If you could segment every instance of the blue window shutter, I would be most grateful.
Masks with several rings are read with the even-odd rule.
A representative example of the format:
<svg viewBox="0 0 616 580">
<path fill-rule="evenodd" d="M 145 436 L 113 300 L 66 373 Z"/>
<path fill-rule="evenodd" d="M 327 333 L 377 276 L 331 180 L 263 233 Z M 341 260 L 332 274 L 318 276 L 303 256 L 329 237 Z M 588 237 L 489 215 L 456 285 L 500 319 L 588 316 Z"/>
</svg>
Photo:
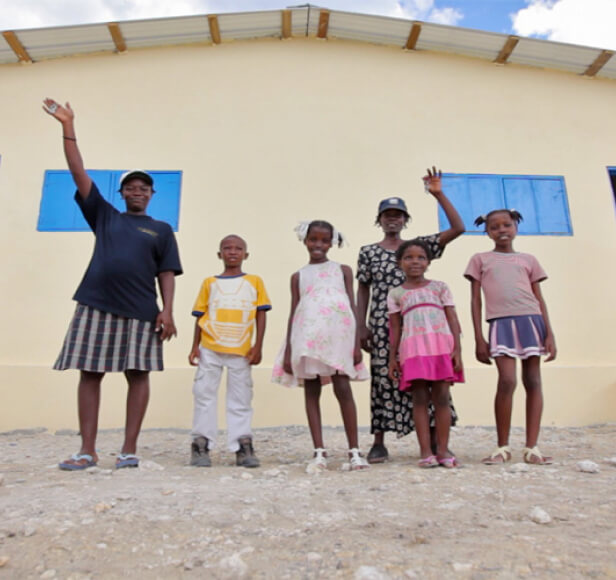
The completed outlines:
<svg viewBox="0 0 616 580">
<path fill-rule="evenodd" d="M 468 223 L 473 223 L 472 210 L 468 203 L 469 196 L 468 183 L 468 178 L 465 176 L 456 176 L 444 175 L 442 181 L 442 187 L 448 197 L 452 203 L 458 210 L 468 230 Z M 439 205 L 438 210 L 439 232 L 449 228 L 449 224 L 444 212 Z"/>
<path fill-rule="evenodd" d="M 67 228 L 81 230 L 89 229 L 78 207 L 73 198 L 76 189 L 72 178 L 69 172 L 49 170 L 45 173 L 37 227 L 37 231 L 65 231 Z M 82 223 L 78 222 L 80 217 Z"/>
<path fill-rule="evenodd" d="M 540 233 L 553 235 L 558 234 L 571 234 L 572 232 L 564 180 L 560 178 L 552 179 L 538 179 L 533 182 L 533 187 L 535 191 L 535 196 L 540 225 Z"/>
<path fill-rule="evenodd" d="M 474 226 L 474 221 L 478 216 L 486 213 L 492 209 L 504 206 L 504 196 L 501 176 L 483 175 L 469 175 L 463 176 L 459 175 L 445 174 L 443 178 L 443 190 L 459 213 L 464 223 L 467 233 L 484 233 L 484 226 Z M 439 230 L 442 231 L 451 227 L 444 212 L 439 205 Z"/>
<path fill-rule="evenodd" d="M 515 209 L 521 213 L 523 217 L 523 221 L 519 225 L 518 230 L 520 234 L 536 233 L 540 231 L 539 226 L 537 208 L 534 195 L 533 180 L 529 178 L 523 178 L 507 177 L 503 179 L 505 194 L 505 203 L 504 207 L 511 209 Z"/>
</svg>

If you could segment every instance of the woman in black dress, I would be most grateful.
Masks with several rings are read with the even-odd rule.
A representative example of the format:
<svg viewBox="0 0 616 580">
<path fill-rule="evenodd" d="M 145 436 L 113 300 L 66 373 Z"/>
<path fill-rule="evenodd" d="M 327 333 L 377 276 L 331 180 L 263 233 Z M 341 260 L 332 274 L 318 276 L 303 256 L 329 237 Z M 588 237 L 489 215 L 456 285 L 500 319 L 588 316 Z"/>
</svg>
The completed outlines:
<svg viewBox="0 0 616 580">
<path fill-rule="evenodd" d="M 376 223 L 383 229 L 384 237 L 382 241 L 362 247 L 359 252 L 357 275 L 359 284 L 357 296 L 358 322 L 362 348 L 371 354 L 371 431 L 374 435 L 374 441 L 367 458 L 370 463 L 380 463 L 388 459 L 388 451 L 384 444 L 384 432 L 393 430 L 400 438 L 414 430 L 411 395 L 402 391 L 388 378 L 389 346 L 389 326 L 386 301 L 389 290 L 403 282 L 405 278 L 396 261 L 395 254 L 402 241 L 400 234 L 410 219 L 404 200 L 393 197 L 382 200 L 379 205 Z M 434 235 L 418 236 L 430 246 L 433 259 L 440 258 L 446 245 L 463 233 L 465 229 L 462 219 L 442 190 L 441 171 L 433 167 L 424 179 L 428 192 L 435 197 L 448 219 L 450 228 Z M 452 425 L 457 418 L 452 404 Z M 369 304 L 370 316 L 366 325 Z M 431 408 L 431 425 L 433 425 L 433 414 Z"/>
</svg>

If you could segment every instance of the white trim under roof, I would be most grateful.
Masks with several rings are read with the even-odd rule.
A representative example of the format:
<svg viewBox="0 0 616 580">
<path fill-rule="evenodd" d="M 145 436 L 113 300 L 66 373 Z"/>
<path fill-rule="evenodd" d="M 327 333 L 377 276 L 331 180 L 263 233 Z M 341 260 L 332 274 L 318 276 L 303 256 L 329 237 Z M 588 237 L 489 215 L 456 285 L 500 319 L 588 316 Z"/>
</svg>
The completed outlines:
<svg viewBox="0 0 616 580">
<path fill-rule="evenodd" d="M 331 10 L 307 4 L 282 10 L 211 14 L 32 29 L 2 31 L 0 38 L 0 64 L 30 63 L 48 59 L 100 52 L 122 52 L 148 47 L 201 43 L 208 45 L 238 40 L 303 37 L 340 39 L 399 47 L 416 51 L 435 51 L 468 56 L 502 64 L 507 62 L 566 71 L 582 75 L 616 79 L 616 59 L 612 58 L 613 51 L 590 47 L 395 18 Z"/>
</svg>

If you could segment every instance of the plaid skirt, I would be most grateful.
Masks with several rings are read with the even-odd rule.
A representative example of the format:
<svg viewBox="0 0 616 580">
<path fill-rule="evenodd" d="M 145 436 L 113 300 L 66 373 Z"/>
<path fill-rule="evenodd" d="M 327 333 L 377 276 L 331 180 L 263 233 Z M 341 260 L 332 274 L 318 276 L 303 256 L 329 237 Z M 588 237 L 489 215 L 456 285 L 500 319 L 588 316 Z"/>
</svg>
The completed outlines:
<svg viewBox="0 0 616 580">
<path fill-rule="evenodd" d="M 114 314 L 103 312 L 89 306 L 78 304 L 66 335 L 62 349 L 53 367 L 57 370 L 75 369 L 93 372 L 122 372 L 128 370 L 157 371 L 163 370 L 162 343 L 152 323 L 123 317 Z"/>
<path fill-rule="evenodd" d="M 546 329 L 543 317 L 537 314 L 506 317 L 489 320 L 489 339 L 490 353 L 492 357 L 503 356 L 524 359 L 534 356 L 539 356 L 546 353 L 545 345 Z"/>
</svg>

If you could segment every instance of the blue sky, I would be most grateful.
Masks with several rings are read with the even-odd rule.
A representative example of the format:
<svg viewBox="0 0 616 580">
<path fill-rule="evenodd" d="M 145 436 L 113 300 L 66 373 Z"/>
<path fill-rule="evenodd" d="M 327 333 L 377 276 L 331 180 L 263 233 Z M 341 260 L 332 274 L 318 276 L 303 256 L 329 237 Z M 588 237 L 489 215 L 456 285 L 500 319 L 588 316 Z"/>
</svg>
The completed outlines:
<svg viewBox="0 0 616 580">
<path fill-rule="evenodd" d="M 501 33 L 533 37 L 616 50 L 616 35 L 613 29 L 616 18 L 616 0 L 314 0 L 314 4 L 331 9 L 391 16 L 485 30 Z M 0 0 L 0 30 L 6 30 L 111 21 L 228 12 L 281 9 L 292 5 L 305 4 L 306 0 L 170 0 L 166 2 L 159 0 Z"/>
</svg>

